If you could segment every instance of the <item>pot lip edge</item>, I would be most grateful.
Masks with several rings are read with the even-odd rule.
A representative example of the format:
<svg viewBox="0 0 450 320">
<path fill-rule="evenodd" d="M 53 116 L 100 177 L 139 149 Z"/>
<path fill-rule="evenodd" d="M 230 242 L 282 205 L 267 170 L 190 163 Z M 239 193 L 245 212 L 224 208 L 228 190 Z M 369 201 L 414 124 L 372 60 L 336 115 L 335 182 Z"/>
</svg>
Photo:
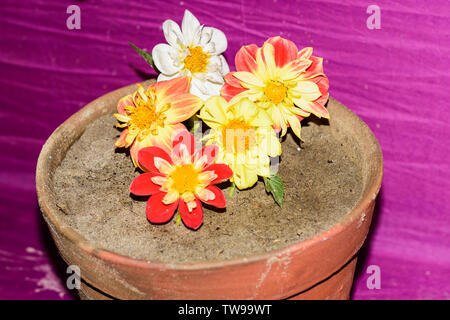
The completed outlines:
<svg viewBox="0 0 450 320">
<path fill-rule="evenodd" d="M 191 271 L 231 267 L 243 264 L 255 263 L 268 260 L 274 257 L 281 257 L 304 251 L 313 245 L 326 239 L 330 239 L 341 232 L 357 218 L 367 210 L 371 203 L 375 201 L 380 191 L 383 177 L 384 161 L 381 147 L 379 142 L 372 131 L 362 119 L 351 110 L 337 100 L 330 96 L 331 99 L 337 102 L 339 106 L 344 108 L 351 113 L 365 126 L 376 146 L 377 165 L 375 177 L 365 196 L 363 195 L 352 210 L 345 215 L 341 220 L 330 228 L 308 239 L 274 250 L 231 259 L 205 261 L 185 263 L 171 263 L 132 258 L 94 245 L 72 228 L 64 224 L 50 208 L 46 201 L 51 201 L 48 192 L 45 187 L 42 167 L 49 160 L 45 159 L 51 150 L 52 138 L 57 130 L 76 118 L 81 117 L 89 106 L 93 105 L 98 100 L 130 89 L 137 84 L 134 83 L 109 92 L 93 100 L 68 118 L 53 131 L 44 144 L 39 155 L 36 168 L 36 188 L 39 205 L 42 213 L 48 225 L 58 226 L 59 233 L 73 244 L 88 254 L 111 263 L 149 269 L 158 269 Z M 149 79 L 137 83 L 149 84 Z"/>
</svg>

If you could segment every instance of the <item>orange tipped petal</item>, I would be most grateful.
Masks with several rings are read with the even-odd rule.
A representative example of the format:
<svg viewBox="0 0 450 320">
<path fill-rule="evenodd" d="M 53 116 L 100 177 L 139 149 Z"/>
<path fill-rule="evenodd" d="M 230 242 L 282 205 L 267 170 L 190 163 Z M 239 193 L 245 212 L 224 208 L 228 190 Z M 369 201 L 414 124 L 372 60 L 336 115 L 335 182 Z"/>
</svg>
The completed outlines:
<svg viewBox="0 0 450 320">
<path fill-rule="evenodd" d="M 257 68 L 256 55 L 258 48 L 255 44 L 250 44 L 252 45 L 243 46 L 237 53 L 235 59 L 235 65 L 237 70 L 240 71 L 256 72 Z"/>
<path fill-rule="evenodd" d="M 203 104 L 203 100 L 196 96 L 192 94 L 186 93 L 182 93 L 184 94 L 179 94 L 170 98 L 170 107 L 165 113 L 167 120 L 167 124 L 175 124 L 181 122 L 190 118 L 201 108 Z"/>
<path fill-rule="evenodd" d="M 246 88 L 242 87 L 240 80 L 234 76 L 234 73 L 236 72 L 228 72 L 224 77 L 225 82 L 230 85 L 235 87 L 244 89 Z"/>
<path fill-rule="evenodd" d="M 115 147 L 126 147 L 126 138 L 128 133 L 128 129 L 124 129 L 121 134 L 117 141 L 115 143 Z"/>
<path fill-rule="evenodd" d="M 311 55 L 312 55 L 313 49 L 312 47 L 306 47 L 302 49 L 298 52 L 298 59 L 310 59 Z"/>
<path fill-rule="evenodd" d="M 322 75 L 319 76 L 308 80 L 314 82 L 319 88 L 321 95 L 322 96 L 312 102 L 312 110 L 311 112 L 320 117 L 323 117 L 329 119 L 329 114 L 328 110 L 324 107 L 328 100 L 329 96 L 329 91 L 328 93 L 329 85 L 329 81 L 327 77 Z"/>
<path fill-rule="evenodd" d="M 156 94 L 159 101 L 164 100 L 168 97 L 189 92 L 190 86 L 191 78 L 186 76 L 182 76 L 170 80 L 164 81 L 160 81 L 155 84 Z"/>
<path fill-rule="evenodd" d="M 299 75 L 310 67 L 312 62 L 310 60 L 304 59 L 298 59 L 292 61 L 284 66 L 282 70 L 282 76 L 283 80 L 290 80 L 298 77 Z"/>
<path fill-rule="evenodd" d="M 130 106 L 134 106 L 133 97 L 133 96 L 134 95 L 130 94 L 126 96 L 121 98 L 118 103 L 117 107 L 118 113 L 123 114 L 125 114 L 125 107 Z"/>
<path fill-rule="evenodd" d="M 231 72 L 224 76 L 225 82 L 220 91 L 222 97 L 228 102 L 232 99 L 231 98 L 240 93 L 249 89 L 242 87 L 239 80 L 235 77 L 233 76 L 234 72 Z"/>
<path fill-rule="evenodd" d="M 314 77 L 318 75 L 323 75 L 323 58 L 315 57 L 316 56 L 311 56 L 309 60 L 311 61 L 311 64 L 307 70 L 302 74 L 301 78 L 304 79 L 309 79 Z"/>
<path fill-rule="evenodd" d="M 278 36 L 270 38 L 265 42 L 272 44 L 274 48 L 275 52 L 274 51 L 275 61 L 277 67 L 281 68 L 297 58 L 298 50 L 296 45 L 291 41 Z"/>
</svg>

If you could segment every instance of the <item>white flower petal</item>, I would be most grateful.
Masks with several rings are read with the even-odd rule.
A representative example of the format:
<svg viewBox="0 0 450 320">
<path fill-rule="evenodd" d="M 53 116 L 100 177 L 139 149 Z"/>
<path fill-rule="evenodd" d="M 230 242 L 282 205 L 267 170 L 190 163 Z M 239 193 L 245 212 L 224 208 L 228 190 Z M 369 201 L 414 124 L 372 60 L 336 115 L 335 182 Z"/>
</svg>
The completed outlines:
<svg viewBox="0 0 450 320">
<path fill-rule="evenodd" d="M 215 72 L 211 73 L 206 73 L 206 80 L 219 85 L 223 85 L 224 84 L 224 80 L 223 76 L 219 73 Z"/>
<path fill-rule="evenodd" d="M 212 38 L 212 34 L 213 32 L 212 28 L 208 27 L 203 27 L 201 33 L 199 43 L 205 50 L 210 43 L 211 47 L 208 47 L 209 50 L 208 50 L 210 53 L 213 51 L 209 51 L 214 47 L 214 44 L 210 42 Z"/>
<path fill-rule="evenodd" d="M 182 32 L 186 46 L 189 46 L 193 44 L 194 40 L 194 36 L 197 34 L 201 27 L 199 22 L 195 16 L 188 10 L 185 10 L 185 11 L 182 23 Z"/>
<path fill-rule="evenodd" d="M 159 71 L 167 75 L 172 75 L 176 73 L 181 70 L 181 65 L 177 59 L 177 52 L 174 48 L 169 45 L 165 44 L 158 44 L 153 48 L 152 55 L 155 64 Z"/>
<path fill-rule="evenodd" d="M 211 50 L 209 54 L 213 54 L 217 55 L 223 53 L 227 48 L 227 40 L 225 35 L 221 30 L 211 27 L 204 27 L 201 34 L 200 43 L 205 45 L 211 45 L 207 47 Z"/>
<path fill-rule="evenodd" d="M 219 96 L 220 94 L 220 88 L 223 86 L 220 84 L 215 84 L 208 81 L 207 80 L 203 81 L 197 78 L 193 78 L 191 83 L 191 87 L 190 92 L 191 93 L 199 97 L 203 100 L 207 100 L 209 98 L 213 96 Z"/>
<path fill-rule="evenodd" d="M 165 37 L 166 41 L 173 47 L 176 48 L 180 48 L 183 46 L 184 40 L 182 33 L 180 29 L 179 25 L 172 20 L 166 20 L 163 24 L 163 30 Z"/>
<path fill-rule="evenodd" d="M 219 57 L 221 61 L 221 72 L 223 76 L 224 76 L 230 72 L 230 70 L 227 62 L 224 56 L 222 55 L 219 56 Z"/>
<path fill-rule="evenodd" d="M 218 55 L 220 56 L 213 56 L 209 58 L 209 63 L 207 68 L 207 72 L 210 73 L 217 73 L 221 75 L 222 77 L 226 75 L 229 71 L 229 67 L 225 59 L 222 55 Z"/>
</svg>

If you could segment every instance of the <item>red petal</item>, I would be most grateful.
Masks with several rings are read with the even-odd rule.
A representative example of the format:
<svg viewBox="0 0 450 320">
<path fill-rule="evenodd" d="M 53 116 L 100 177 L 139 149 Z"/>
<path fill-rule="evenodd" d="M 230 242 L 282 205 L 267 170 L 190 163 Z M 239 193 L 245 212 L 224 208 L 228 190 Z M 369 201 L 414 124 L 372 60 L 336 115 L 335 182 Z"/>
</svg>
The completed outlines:
<svg viewBox="0 0 450 320">
<path fill-rule="evenodd" d="M 312 62 L 308 69 L 302 74 L 302 79 L 312 78 L 313 77 L 318 74 L 322 74 L 323 72 L 323 59 L 318 57 L 312 56 L 308 59 Z"/>
<path fill-rule="evenodd" d="M 218 154 L 219 150 L 217 145 L 212 144 L 204 147 L 200 150 L 197 151 L 194 157 L 195 159 L 199 159 L 204 156 L 206 157 L 205 162 L 206 160 L 205 166 L 208 166 L 213 163 L 216 158 Z"/>
<path fill-rule="evenodd" d="M 155 223 L 164 223 L 168 221 L 172 218 L 175 211 L 177 207 L 179 202 L 178 200 L 171 204 L 166 205 L 161 201 L 167 193 L 162 192 L 155 194 L 150 197 L 147 203 L 147 217 L 150 222 Z"/>
<path fill-rule="evenodd" d="M 195 230 L 198 229 L 203 222 L 203 212 L 201 202 L 196 198 L 195 200 L 197 205 L 190 213 L 185 202 L 182 200 L 179 201 L 179 210 L 181 217 L 183 221 L 186 226 Z"/>
<path fill-rule="evenodd" d="M 229 102 L 229 100 L 236 95 L 242 92 L 247 90 L 247 89 L 241 86 L 240 80 L 233 76 L 234 72 L 229 72 L 231 73 L 226 74 L 224 78 L 225 82 L 220 91 L 222 97 Z"/>
<path fill-rule="evenodd" d="M 317 99 L 313 102 L 314 106 L 315 111 L 316 110 L 317 114 L 315 113 L 316 115 L 320 115 L 326 118 L 329 118 L 329 114 L 327 109 L 324 107 L 327 101 L 328 101 L 329 95 L 328 88 L 329 90 L 329 81 L 327 77 L 322 75 L 317 77 L 316 77 L 309 80 L 317 84 L 322 95 Z"/>
<path fill-rule="evenodd" d="M 242 92 L 247 90 L 248 89 L 236 87 L 232 86 L 227 83 L 225 83 L 222 87 L 220 91 L 221 96 L 228 102 L 235 96 Z"/>
<path fill-rule="evenodd" d="M 258 48 L 255 44 L 249 44 L 251 45 L 244 46 L 238 51 L 235 58 L 235 62 L 236 70 L 239 71 L 244 71 L 253 72 L 257 70 L 256 55 Z"/>
<path fill-rule="evenodd" d="M 234 87 L 245 89 L 246 88 L 242 87 L 241 82 L 239 79 L 234 76 L 234 73 L 236 72 L 228 72 L 224 77 L 225 82 Z"/>
<path fill-rule="evenodd" d="M 173 139 L 173 152 L 179 154 L 180 152 L 180 147 L 181 145 L 185 145 L 191 157 L 195 150 L 195 140 L 193 134 L 186 130 L 182 130 L 177 133 L 176 134 Z"/>
<path fill-rule="evenodd" d="M 278 36 L 270 38 L 265 42 L 272 44 L 275 50 L 275 61 L 276 65 L 280 68 L 293 60 L 297 59 L 298 50 L 297 46 L 291 41 Z"/>
<path fill-rule="evenodd" d="M 226 206 L 226 200 L 224 195 L 221 189 L 216 186 L 209 186 L 205 188 L 207 189 L 215 194 L 215 199 L 207 201 L 205 201 L 205 203 L 213 206 L 219 208 L 225 208 Z"/>
<path fill-rule="evenodd" d="M 154 194 L 160 191 L 161 186 L 154 183 L 151 179 L 152 177 L 157 176 L 162 176 L 164 175 L 158 173 L 152 172 L 148 172 L 141 174 L 135 178 L 132 182 L 130 186 L 130 192 L 135 195 L 140 196 L 146 196 Z"/>
<path fill-rule="evenodd" d="M 225 181 L 232 177 L 233 173 L 233 172 L 229 166 L 225 164 L 221 163 L 217 163 L 209 166 L 202 171 L 214 171 L 217 176 L 217 178 L 210 183 L 212 184 L 217 184 Z"/>
<path fill-rule="evenodd" d="M 154 158 L 156 157 L 161 158 L 167 161 L 171 164 L 173 163 L 171 158 L 168 154 L 167 152 L 162 149 L 161 148 L 152 146 L 153 147 L 148 147 L 144 148 L 139 151 L 138 156 L 140 166 L 144 171 L 149 172 L 154 172 L 158 173 L 160 171 L 155 167 Z"/>
</svg>

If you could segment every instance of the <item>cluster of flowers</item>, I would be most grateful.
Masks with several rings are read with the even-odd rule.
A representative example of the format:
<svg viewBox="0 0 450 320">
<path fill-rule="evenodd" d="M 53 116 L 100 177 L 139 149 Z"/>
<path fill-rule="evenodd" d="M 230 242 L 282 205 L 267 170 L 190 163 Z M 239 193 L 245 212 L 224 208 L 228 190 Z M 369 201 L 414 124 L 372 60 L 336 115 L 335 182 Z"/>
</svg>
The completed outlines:
<svg viewBox="0 0 450 320">
<path fill-rule="evenodd" d="M 312 56 L 312 48 L 305 48 L 299 51 L 294 43 L 279 36 L 267 39 L 261 48 L 253 44 L 242 46 L 235 56 L 236 71 L 231 73 L 222 53 L 227 49 L 227 40 L 223 32 L 214 28 L 204 26 L 186 9 L 181 28 L 172 20 L 164 21 L 163 29 L 167 44 L 157 44 L 151 54 L 154 64 L 160 73 L 156 82 L 147 88 L 138 85 L 137 91 L 119 100 L 116 116 L 123 131 L 114 146 L 129 148 L 133 164 L 145 172 L 137 177 L 130 186 L 130 191 L 136 195 L 150 195 L 147 206 L 147 218 L 154 223 L 164 223 L 171 219 L 178 208 L 182 220 L 187 227 L 196 229 L 203 223 L 202 202 L 221 208 L 227 205 L 221 189 L 214 185 L 228 180 L 239 189 L 249 188 L 257 182 L 259 176 L 268 179 L 274 174 L 270 172 L 270 158 L 279 156 L 282 152 L 279 137 L 285 135 L 289 126 L 299 139 L 301 128 L 300 121 L 311 114 L 321 117 L 329 118 L 328 111 L 324 106 L 328 99 L 329 82 L 323 71 L 322 58 Z M 196 149 L 197 142 L 182 122 L 189 119 L 195 115 L 211 129 L 203 138 L 205 147 Z"/>
</svg>

